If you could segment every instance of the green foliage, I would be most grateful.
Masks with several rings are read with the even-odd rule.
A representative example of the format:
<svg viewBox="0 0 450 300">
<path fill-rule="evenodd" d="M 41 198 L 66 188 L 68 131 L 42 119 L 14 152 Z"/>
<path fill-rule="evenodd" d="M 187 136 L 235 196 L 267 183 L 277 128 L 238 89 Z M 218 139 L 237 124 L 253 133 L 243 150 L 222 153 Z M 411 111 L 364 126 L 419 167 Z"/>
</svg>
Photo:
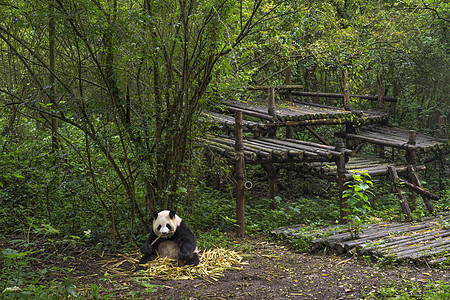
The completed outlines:
<svg viewBox="0 0 450 300">
<path fill-rule="evenodd" d="M 353 182 L 346 182 L 345 185 L 347 188 L 343 193 L 343 198 L 345 198 L 348 205 L 349 218 L 348 216 L 350 231 L 351 229 L 352 238 L 357 238 L 362 229 L 362 226 L 368 218 L 368 214 L 369 214 L 371 210 L 370 203 L 368 194 L 373 196 L 373 194 L 369 189 L 373 186 L 373 182 L 371 180 L 371 176 L 365 170 L 353 172 Z"/>
<path fill-rule="evenodd" d="M 372 291 L 363 293 L 363 298 L 376 299 L 395 299 L 408 300 L 412 299 L 435 300 L 440 300 L 449 299 L 450 295 L 450 285 L 448 282 L 440 281 L 433 281 L 422 283 L 412 281 L 403 279 L 399 282 L 391 282 L 384 284 L 376 291 Z"/>
<path fill-rule="evenodd" d="M 16 250 L 7 248 L 2 250 L 1 254 L 0 273 L 0 299 L 30 299 L 31 297 L 34 299 L 66 299 L 70 296 L 77 297 L 76 288 L 72 281 L 67 279 L 61 282 L 52 281 L 47 285 L 38 284 L 46 275 L 51 269 L 40 269 L 38 273 L 30 269 L 29 265 L 32 259 L 29 255 L 34 253 L 30 251 L 19 252 Z"/>
</svg>

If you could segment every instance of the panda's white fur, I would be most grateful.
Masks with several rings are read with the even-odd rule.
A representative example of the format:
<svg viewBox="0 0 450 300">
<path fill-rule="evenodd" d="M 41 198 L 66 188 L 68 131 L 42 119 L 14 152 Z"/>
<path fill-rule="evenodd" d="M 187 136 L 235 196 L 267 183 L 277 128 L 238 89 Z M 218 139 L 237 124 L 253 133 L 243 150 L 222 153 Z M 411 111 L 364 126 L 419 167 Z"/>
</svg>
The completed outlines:
<svg viewBox="0 0 450 300">
<path fill-rule="evenodd" d="M 156 251 L 159 257 L 166 257 L 169 259 L 178 261 L 178 256 L 180 249 L 177 243 L 171 240 L 167 240 L 159 244 L 159 245 Z"/>
<path fill-rule="evenodd" d="M 170 259 L 177 260 L 180 266 L 187 265 L 197 265 L 199 261 L 198 251 L 196 238 L 186 223 L 172 210 L 164 210 L 158 213 L 154 211 L 153 218 L 152 231 L 141 249 L 143 256 L 138 264 L 142 265 L 151 260 L 155 259 L 158 255 L 161 257 L 167 257 Z M 135 270 L 143 269 L 145 267 L 139 266 Z"/>
<path fill-rule="evenodd" d="M 178 227 L 179 227 L 182 221 L 182 220 L 179 216 L 175 214 L 172 219 L 170 216 L 170 211 L 168 210 L 164 210 L 160 212 L 159 211 L 157 218 L 154 220 L 153 225 L 153 230 L 156 235 L 160 236 L 169 237 L 173 235 Z"/>
</svg>

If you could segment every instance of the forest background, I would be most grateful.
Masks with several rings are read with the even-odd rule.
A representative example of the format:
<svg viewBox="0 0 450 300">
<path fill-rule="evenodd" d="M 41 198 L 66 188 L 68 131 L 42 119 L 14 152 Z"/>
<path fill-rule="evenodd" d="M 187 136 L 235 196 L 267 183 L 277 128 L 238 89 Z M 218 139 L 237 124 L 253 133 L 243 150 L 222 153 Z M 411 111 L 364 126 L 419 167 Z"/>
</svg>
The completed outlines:
<svg viewBox="0 0 450 300">
<path fill-rule="evenodd" d="M 291 67 L 293 84 L 304 84 L 305 91 L 342 92 L 342 70 L 348 70 L 351 94 L 377 94 L 377 74 L 383 74 L 385 95 L 397 97 L 398 103 L 387 106 L 392 124 L 437 136 L 439 115 L 450 120 L 449 85 L 449 42 L 450 6 L 447 1 L 428 0 L 352 1 L 337 0 L 315 1 L 138 0 L 0 0 L 0 237 L 35 230 L 54 230 L 62 234 L 83 237 L 104 247 L 138 245 L 148 231 L 153 209 L 174 208 L 199 231 L 218 232 L 232 228 L 234 216 L 231 169 L 224 161 L 212 166 L 205 165 L 202 147 L 197 138 L 205 133 L 205 124 L 199 121 L 201 112 L 220 105 L 221 100 L 251 100 L 253 96 L 240 87 L 249 85 L 284 84 L 284 69 Z M 304 212 L 312 209 L 323 195 L 306 192 L 299 197 L 310 200 L 291 199 L 293 210 L 287 221 L 309 223 L 337 217 L 336 197 L 330 200 L 330 209 L 314 218 Z M 448 180 L 431 171 L 426 178 L 428 185 L 442 197 L 436 208 L 443 210 L 450 206 Z M 274 221 L 268 226 L 268 214 L 257 217 L 252 213 L 248 220 L 250 232 L 266 232 L 270 226 L 282 225 Z M 211 190 L 207 176 L 212 170 L 219 172 L 227 184 L 219 191 Z M 372 103 L 352 98 L 352 106 L 362 109 L 372 108 Z M 323 128 L 320 133 L 330 136 L 337 128 Z M 398 211 L 386 210 L 381 216 L 401 214 L 399 204 Z M 261 199 L 254 199 L 254 208 L 265 209 L 265 205 L 257 205 Z M 301 138 L 310 138 L 300 132 Z"/>
</svg>

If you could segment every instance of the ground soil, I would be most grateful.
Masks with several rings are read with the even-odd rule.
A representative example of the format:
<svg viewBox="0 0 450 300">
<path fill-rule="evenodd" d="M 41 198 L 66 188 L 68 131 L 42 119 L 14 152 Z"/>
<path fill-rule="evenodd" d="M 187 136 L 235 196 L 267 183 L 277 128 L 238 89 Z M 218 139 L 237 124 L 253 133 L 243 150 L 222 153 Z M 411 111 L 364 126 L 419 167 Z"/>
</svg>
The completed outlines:
<svg viewBox="0 0 450 300">
<path fill-rule="evenodd" d="M 40 250 L 39 259 L 30 261 L 32 269 L 37 270 L 57 266 L 67 271 L 52 273 L 52 278 L 45 278 L 46 282 L 59 277 L 72 279 L 76 285 L 81 299 L 92 299 L 91 284 L 101 287 L 99 294 L 110 298 L 129 299 L 133 298 L 142 299 L 359 299 L 364 298 L 375 299 L 380 287 L 390 283 L 401 284 L 408 281 L 420 284 L 435 280 L 450 281 L 450 269 L 437 269 L 422 265 L 406 263 L 396 264 L 390 263 L 383 265 L 378 262 L 371 262 L 367 259 L 329 254 L 314 254 L 296 253 L 282 245 L 266 241 L 247 238 L 235 241 L 246 251 L 242 253 L 245 263 L 241 266 L 243 270 L 229 270 L 217 281 L 208 282 L 202 279 L 169 281 L 135 277 L 131 273 L 113 274 L 105 267 L 123 261 L 123 254 L 95 251 L 90 247 L 77 243 L 49 243 L 47 238 L 36 238 L 33 247 Z M 0 248 L 10 248 L 14 246 L 20 251 L 20 246 L 2 243 Z M 134 265 L 122 262 L 121 268 L 132 270 Z M 42 260 L 42 253 L 54 253 Z"/>
</svg>

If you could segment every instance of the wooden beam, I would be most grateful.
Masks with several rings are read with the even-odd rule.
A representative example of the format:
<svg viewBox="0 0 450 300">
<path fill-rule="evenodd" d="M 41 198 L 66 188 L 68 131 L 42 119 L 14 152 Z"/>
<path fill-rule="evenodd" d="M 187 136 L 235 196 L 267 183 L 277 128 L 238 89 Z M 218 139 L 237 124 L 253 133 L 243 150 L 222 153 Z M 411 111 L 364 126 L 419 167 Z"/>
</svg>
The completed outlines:
<svg viewBox="0 0 450 300">
<path fill-rule="evenodd" d="M 388 166 L 388 169 L 395 188 L 399 197 L 401 204 L 402 209 L 406 216 L 407 220 L 408 221 L 412 221 L 412 218 L 410 208 L 407 202 L 406 196 L 405 195 L 400 185 L 400 180 L 397 173 L 396 169 L 392 166 Z"/>
<path fill-rule="evenodd" d="M 322 143 L 326 145 L 329 145 L 329 143 L 323 138 L 314 130 L 309 126 L 305 126 L 305 127 L 308 131 Z"/>
<path fill-rule="evenodd" d="M 343 98 L 345 94 L 339 93 L 330 93 L 314 92 L 292 91 L 291 90 L 291 94 L 295 96 L 315 97 L 332 98 Z M 354 98 L 358 98 L 373 101 L 377 101 L 379 96 L 350 94 L 349 96 Z M 383 102 L 397 102 L 397 98 L 395 97 L 390 97 L 382 96 Z"/>
<path fill-rule="evenodd" d="M 277 90 L 290 90 L 299 89 L 303 89 L 303 85 L 276 85 L 272 86 L 270 85 L 266 85 L 264 86 L 247 86 L 246 88 L 249 90 L 266 90 L 270 88 L 273 88 Z"/>
<path fill-rule="evenodd" d="M 440 197 L 437 195 L 430 192 L 426 190 L 422 187 L 417 186 L 407 181 L 400 178 L 399 177 L 399 182 L 409 189 L 418 193 L 425 197 L 428 197 L 435 200 L 439 200 Z"/>
</svg>

